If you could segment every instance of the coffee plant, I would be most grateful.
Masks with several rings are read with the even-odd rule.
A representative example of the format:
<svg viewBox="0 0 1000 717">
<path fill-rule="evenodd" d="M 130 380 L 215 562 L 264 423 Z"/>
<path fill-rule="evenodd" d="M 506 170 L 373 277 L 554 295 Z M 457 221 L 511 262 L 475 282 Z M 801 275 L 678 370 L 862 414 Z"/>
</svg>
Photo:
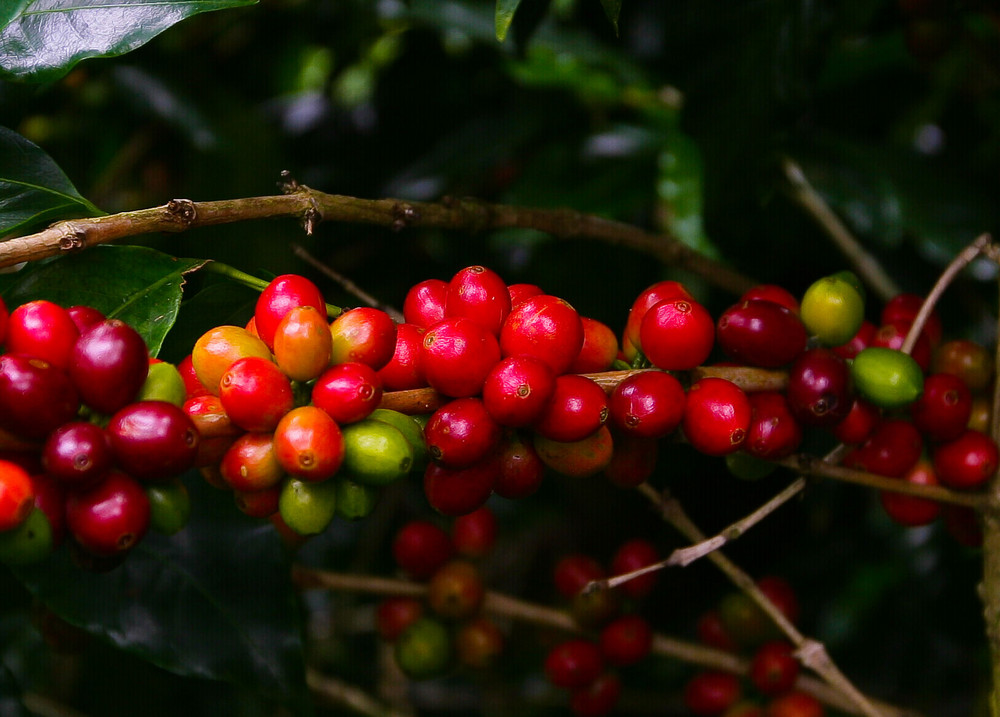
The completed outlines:
<svg viewBox="0 0 1000 717">
<path fill-rule="evenodd" d="M 782 717 L 1000 714 L 1000 536 L 996 289 L 1000 5 L 992 1 L 878 0 L 821 6 L 805 0 L 730 5 L 692 0 L 387 0 L 368 2 L 25 0 L 0 9 L 0 715 L 235 715 L 648 714 Z"/>
</svg>

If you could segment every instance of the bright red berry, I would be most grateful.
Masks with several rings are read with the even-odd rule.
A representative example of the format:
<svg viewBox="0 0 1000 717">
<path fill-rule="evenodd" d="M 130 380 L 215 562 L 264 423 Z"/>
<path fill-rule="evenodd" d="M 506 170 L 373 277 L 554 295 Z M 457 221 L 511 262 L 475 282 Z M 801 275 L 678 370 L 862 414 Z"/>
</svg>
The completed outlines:
<svg viewBox="0 0 1000 717">
<path fill-rule="evenodd" d="M 688 391 L 682 425 L 686 439 L 697 450 L 708 455 L 721 456 L 739 449 L 745 441 L 752 417 L 752 409 L 746 394 L 736 385 L 725 379 L 710 377 L 695 382 Z"/>
</svg>

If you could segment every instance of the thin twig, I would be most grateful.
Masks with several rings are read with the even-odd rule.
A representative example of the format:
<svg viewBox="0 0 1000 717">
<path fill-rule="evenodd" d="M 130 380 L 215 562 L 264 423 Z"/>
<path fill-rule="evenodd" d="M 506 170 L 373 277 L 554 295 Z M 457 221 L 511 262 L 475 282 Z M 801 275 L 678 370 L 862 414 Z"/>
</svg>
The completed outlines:
<svg viewBox="0 0 1000 717">
<path fill-rule="evenodd" d="M 346 292 L 359 299 L 368 306 L 377 308 L 389 314 L 397 323 L 401 323 L 405 320 L 402 313 L 395 308 L 382 302 L 361 288 L 350 279 L 315 257 L 300 244 L 292 243 L 292 249 L 294 254 L 308 263 L 329 278 L 341 286 Z"/>
<path fill-rule="evenodd" d="M 311 692 L 329 704 L 335 706 L 346 707 L 359 714 L 369 717 L 413 717 L 410 714 L 396 710 L 376 699 L 366 691 L 353 685 L 321 673 L 314 669 L 306 669 L 306 682 Z"/>
<path fill-rule="evenodd" d="M 1000 471 L 989 480 L 985 493 L 985 501 L 980 512 L 983 538 L 982 546 L 983 560 L 983 580 L 979 587 L 979 594 L 983 605 L 985 632 L 991 658 L 992 687 L 989 702 L 991 715 L 1000 715 Z M 1000 442 L 1000 382 L 994 382 L 990 434 L 995 442 Z M 1000 341 L 995 348 L 994 366 L 996 371 L 1000 371 Z"/>
</svg>

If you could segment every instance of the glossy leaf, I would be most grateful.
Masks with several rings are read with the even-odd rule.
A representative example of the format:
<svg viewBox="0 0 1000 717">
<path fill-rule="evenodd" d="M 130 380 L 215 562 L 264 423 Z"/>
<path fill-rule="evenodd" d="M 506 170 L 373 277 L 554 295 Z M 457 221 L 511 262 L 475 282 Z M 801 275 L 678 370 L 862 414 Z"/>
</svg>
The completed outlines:
<svg viewBox="0 0 1000 717">
<path fill-rule="evenodd" d="M 176 319 L 181 300 L 184 275 L 202 265 L 204 260 L 176 258 L 145 247 L 131 246 L 98 246 L 81 253 L 36 263 L 15 274 L 0 276 L 0 293 L 10 308 L 30 300 L 47 299 L 64 306 L 83 304 L 97 308 L 109 317 L 123 319 L 143 336 L 152 355 L 156 355 L 167 333 Z"/>
<path fill-rule="evenodd" d="M 0 127 L 0 236 L 5 236 L 42 223 L 65 217 L 95 215 L 102 213 L 80 194 L 56 163 L 41 148 L 10 129 Z"/>
<path fill-rule="evenodd" d="M 497 40 L 501 42 L 505 39 L 514 17 L 515 12 L 520 4 L 521 0 L 497 0 L 495 12 L 495 30 Z"/>
<path fill-rule="evenodd" d="M 136 49 L 171 26 L 190 16 L 203 12 L 253 4 L 256 0 L 127 0 L 81 0 L 71 3 L 60 0 L 23 0 L 15 5 L 17 11 L 0 14 L 4 23 L 0 30 L 0 77 L 38 82 L 47 82 L 56 80 L 84 58 L 120 55 Z"/>
<path fill-rule="evenodd" d="M 227 681 L 288 702 L 305 696 L 303 653 L 296 597 L 290 581 L 288 556 L 270 523 L 249 519 L 234 508 L 227 495 L 211 488 L 195 473 L 188 482 L 192 495 L 193 514 L 187 527 L 170 537 L 149 533 L 120 566 L 103 573 L 88 572 L 75 565 L 66 546 L 41 564 L 15 571 L 27 588 L 59 616 L 165 669 L 180 674 Z"/>
</svg>

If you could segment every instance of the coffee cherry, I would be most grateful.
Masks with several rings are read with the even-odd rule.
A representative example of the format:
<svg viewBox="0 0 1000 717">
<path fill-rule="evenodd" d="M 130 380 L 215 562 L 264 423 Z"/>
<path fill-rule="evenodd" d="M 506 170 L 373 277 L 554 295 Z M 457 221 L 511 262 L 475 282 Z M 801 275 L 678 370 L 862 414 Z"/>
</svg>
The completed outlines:
<svg viewBox="0 0 1000 717">
<path fill-rule="evenodd" d="M 355 362 L 346 362 L 328 368 L 318 377 L 312 389 L 312 403 L 323 410 L 340 425 L 356 422 L 368 417 L 379 405 L 383 392 L 381 382 L 376 371 L 366 364 Z"/>
<path fill-rule="evenodd" d="M 392 555 L 398 567 L 412 579 L 420 581 L 428 579 L 450 560 L 454 552 L 454 548 L 451 539 L 445 531 L 436 524 L 423 520 L 414 520 L 405 524 L 396 534 L 392 543 Z"/>
<path fill-rule="evenodd" d="M 881 326 L 873 334 L 869 343 L 869 347 L 878 347 L 901 350 L 911 325 L 909 321 L 898 320 Z M 921 331 L 910 353 L 914 360 L 922 371 L 926 372 L 929 368 L 932 350 L 930 341 L 925 331 Z"/>
<path fill-rule="evenodd" d="M 69 375 L 77 389 L 82 401 L 96 411 L 111 414 L 133 401 L 146 380 L 149 366 L 148 350 L 141 336 L 125 322 L 115 319 L 110 319 L 94 325 L 81 333 L 74 346 L 69 367 Z"/>
<path fill-rule="evenodd" d="M 43 360 L 62 370 L 67 370 L 74 345 L 80 333 L 75 323 L 65 309 L 51 301 L 37 300 L 20 305 L 11 312 L 7 324 L 5 346 L 7 353 L 18 354 Z"/>
<path fill-rule="evenodd" d="M 150 529 L 160 534 L 169 536 L 177 533 L 187 525 L 190 518 L 192 507 L 190 494 L 185 484 L 178 477 L 166 482 L 146 485 L 145 491 L 150 504 Z"/>
<path fill-rule="evenodd" d="M 580 351 L 567 370 L 571 373 L 595 373 L 609 370 L 618 354 L 618 340 L 612 329 L 600 321 L 587 317 L 580 317 L 584 333 L 584 338 Z"/>
<path fill-rule="evenodd" d="M 147 481 L 158 481 L 177 475 L 193 466 L 200 438 L 194 424 L 185 412 L 173 404 L 161 401 L 145 401 L 128 405 L 116 413 L 109 422 L 107 431 L 118 465 L 132 477 Z"/>
<path fill-rule="evenodd" d="M 708 311 L 701 304 L 689 299 L 664 300 L 649 309 L 644 316 L 640 328 L 641 347 L 647 358 L 653 365 L 665 370 L 690 370 L 704 363 L 711 352 L 715 339 L 715 323 Z"/>
<path fill-rule="evenodd" d="M 606 426 L 601 426 L 598 430 L 586 437 L 577 441 L 567 442 L 555 441 L 537 433 L 534 438 L 535 451 L 546 466 L 562 475 L 574 478 L 582 478 L 597 474 L 608 466 L 613 456 L 613 443 L 610 431 Z"/>
<path fill-rule="evenodd" d="M 427 679 L 442 675 L 449 667 L 453 658 L 450 633 L 443 623 L 431 617 L 422 616 L 405 629 L 394 643 L 394 656 L 397 664 L 403 673 L 413 680 Z"/>
<path fill-rule="evenodd" d="M 49 435 L 42 450 L 42 460 L 46 473 L 71 490 L 90 488 L 100 482 L 113 466 L 115 458 L 108 435 L 104 429 L 94 424 L 84 421 L 74 421 L 62 425 Z"/>
<path fill-rule="evenodd" d="M 556 376 L 565 373 L 579 354 L 583 343 L 584 335 L 582 322 L 576 310 L 565 300 L 549 295 L 539 295 L 528 298 L 511 311 L 500 332 L 499 344 L 503 357 L 527 355 L 540 359 L 550 367 Z"/>
<path fill-rule="evenodd" d="M 960 377 L 945 373 L 938 373 L 925 377 L 923 394 L 910 407 L 910 413 L 915 426 L 931 440 L 946 441 L 956 438 L 965 430 L 972 412 L 972 395 Z"/>
<path fill-rule="evenodd" d="M 745 440 L 752 416 L 749 399 L 741 389 L 726 379 L 708 377 L 695 382 L 688 390 L 682 424 L 685 437 L 696 450 L 707 455 L 721 456 L 739 449 Z"/>
<path fill-rule="evenodd" d="M 696 632 L 699 642 L 714 648 L 730 652 L 738 652 L 739 646 L 729 633 L 723 621 L 719 610 L 714 609 L 706 611 L 699 616 L 696 625 Z"/>
<path fill-rule="evenodd" d="M 442 465 L 453 468 L 467 467 L 480 461 L 495 449 L 501 438 L 501 427 L 491 417 L 480 398 L 471 397 L 456 399 L 435 411 L 424 428 L 424 436 L 431 458 Z"/>
<path fill-rule="evenodd" d="M 7 326 L 9 319 L 9 313 L 6 305 L 1 296 L 0 299 L 0 348 L 4 345 L 6 334 Z"/>
<path fill-rule="evenodd" d="M 538 358 L 523 355 L 508 357 L 495 364 L 486 377 L 482 389 L 482 399 L 485 409 L 494 420 L 502 426 L 515 427 L 527 426 L 538 418 L 545 408 L 555 389 L 555 376 L 548 364 Z"/>
<path fill-rule="evenodd" d="M 731 307 L 719 317 L 717 324 L 717 338 L 720 346 L 725 353 L 735 360 L 749 365 L 770 368 L 775 368 L 789 363 L 805 349 L 808 337 L 804 326 L 796 313 L 781 305 L 768 301 L 753 300 L 741 302 Z"/>
<path fill-rule="evenodd" d="M 757 586 L 770 601 L 786 618 L 790 622 L 795 624 L 799 621 L 800 608 L 797 596 L 792 586 L 784 578 L 774 575 L 761 577 L 757 582 Z"/>
<path fill-rule="evenodd" d="M 486 669 L 494 665 L 502 651 L 505 643 L 504 636 L 495 622 L 485 616 L 479 616 L 462 624 L 455 633 L 454 642 L 454 648 L 457 660 L 460 664 L 477 669 Z"/>
<path fill-rule="evenodd" d="M 144 537 L 149 527 L 150 509 L 148 497 L 140 484 L 121 471 L 112 470 L 102 482 L 89 490 L 70 494 L 67 500 L 66 509 L 67 528 L 79 545 L 85 550 L 98 557 L 114 556 L 128 551 Z"/>
<path fill-rule="evenodd" d="M 934 521 L 941 511 L 941 506 L 938 502 L 918 497 L 890 491 L 880 491 L 880 501 L 888 516 L 897 524 L 908 527 L 926 525 Z M 932 464 L 926 460 L 921 460 L 910 469 L 902 476 L 902 480 L 915 485 L 939 485 L 938 479 Z"/>
<path fill-rule="evenodd" d="M 80 333 L 94 324 L 104 321 L 106 317 L 102 312 L 95 308 L 83 305 L 75 305 L 66 308 L 66 311 L 76 326 Z"/>
<path fill-rule="evenodd" d="M 191 353 L 192 363 L 198 379 L 205 389 L 214 395 L 219 395 L 219 384 L 223 375 L 236 360 L 252 356 L 269 360 L 273 357 L 269 348 L 264 342 L 241 327 L 235 326 L 218 326 L 206 332 L 195 343 Z"/>
<path fill-rule="evenodd" d="M 450 317 L 462 316 L 472 319 L 495 335 L 499 336 L 501 326 L 511 310 L 510 295 L 505 282 L 497 273 L 479 265 L 465 268 L 456 273 L 449 282 L 445 307 L 445 316 Z"/>
<path fill-rule="evenodd" d="M 391 391 L 406 390 L 420 388 L 427 385 L 423 370 L 421 347 L 424 334 L 424 329 L 413 324 L 403 323 L 397 325 L 396 345 L 393 356 L 387 364 L 378 370 L 377 374 L 384 389 Z"/>
<path fill-rule="evenodd" d="M 193 422 L 200 437 L 195 465 L 201 467 L 217 464 L 232 443 L 243 431 L 232 423 L 219 398 L 207 392 L 190 398 L 183 404 L 182 409 Z"/>
<path fill-rule="evenodd" d="M 831 275 L 818 280 L 808 288 L 802 298 L 800 306 L 800 317 L 808 332 L 826 346 L 839 346 L 849 341 L 857 332 L 864 318 L 864 299 L 852 282 L 840 275 Z"/>
<path fill-rule="evenodd" d="M 767 706 L 765 712 L 765 717 L 824 717 L 825 711 L 820 702 L 810 694 L 798 691 L 792 691 L 774 698 Z"/>
<path fill-rule="evenodd" d="M 604 568 L 591 556 L 580 553 L 574 553 L 561 558 L 556 564 L 553 572 L 554 584 L 560 595 L 567 599 L 575 598 L 591 581 L 603 579 L 606 575 Z"/>
<path fill-rule="evenodd" d="M 258 357 L 247 357 L 236 360 L 222 375 L 219 382 L 219 397 L 226 412 L 232 422 L 247 431 L 262 432 L 273 431 L 283 416 L 294 407 L 295 401 L 291 383 L 278 366 L 269 360 Z"/>
<path fill-rule="evenodd" d="M 803 426 L 831 426 L 840 422 L 850 410 L 852 403 L 850 369 L 845 361 L 828 349 L 817 348 L 805 351 L 790 367 L 786 395 L 791 412 Z"/>
<path fill-rule="evenodd" d="M 269 518 L 279 512 L 279 502 L 283 484 L 279 484 L 257 491 L 233 491 L 234 503 L 241 512 L 253 518 Z"/>
<path fill-rule="evenodd" d="M 638 615 L 624 615 L 607 624 L 602 630 L 600 636 L 600 648 L 605 659 L 612 665 L 621 667 L 633 665 L 645 658 L 651 650 L 653 633 L 649 622 L 644 618 Z"/>
<path fill-rule="evenodd" d="M 375 508 L 379 497 L 379 493 L 377 488 L 359 483 L 342 476 L 338 476 L 333 479 L 336 491 L 335 502 L 336 513 L 338 517 L 352 521 L 367 517 Z"/>
<path fill-rule="evenodd" d="M 550 650 L 544 662 L 544 671 L 550 683 L 557 687 L 572 689 L 584 688 L 594 682 L 604 671 L 604 660 L 598 646 L 593 641 L 576 638 L 561 643 Z"/>
<path fill-rule="evenodd" d="M 626 433 L 612 431 L 614 450 L 611 460 L 604 470 L 604 475 L 613 485 L 623 488 L 632 488 L 642 484 L 652 475 L 657 464 L 660 443 L 658 439 L 642 438 Z"/>
<path fill-rule="evenodd" d="M 870 321 L 864 320 L 855 335 L 848 342 L 831 348 L 837 355 L 846 360 L 852 359 L 862 350 L 871 344 L 876 331 L 876 326 Z"/>
<path fill-rule="evenodd" d="M 897 350 L 880 347 L 868 347 L 858 354 L 853 361 L 851 368 L 851 375 L 858 393 L 875 405 L 884 408 L 895 408 L 908 405 L 919 398 L 923 390 L 923 373 L 916 361 L 910 356 Z"/>
<path fill-rule="evenodd" d="M 605 672 L 588 685 L 572 691 L 570 698 L 570 708 L 576 717 L 601 717 L 611 712 L 617 703 L 621 693 L 621 680 L 615 672 Z"/>
<path fill-rule="evenodd" d="M 636 538 L 627 541 L 618 548 L 611 560 L 610 569 L 613 574 L 623 574 L 635 571 L 661 561 L 659 553 L 655 546 L 646 539 Z M 633 599 L 642 599 L 651 593 L 658 579 L 658 572 L 652 572 L 632 579 L 618 587 L 624 595 Z"/>
<path fill-rule="evenodd" d="M 761 459 L 774 460 L 787 456 L 797 450 L 802 440 L 802 428 L 791 412 L 784 394 L 777 392 L 762 391 L 748 394 L 752 415 L 751 421 L 743 448 L 750 455 Z"/>
<path fill-rule="evenodd" d="M 429 459 L 428 450 L 425 442 L 422 424 L 411 416 L 389 409 L 376 408 L 367 418 L 387 423 L 401 432 L 413 451 L 413 463 L 410 471 L 422 471 L 426 466 Z"/>
<path fill-rule="evenodd" d="M 424 492 L 429 504 L 441 514 L 454 517 L 470 513 L 485 504 L 491 495 L 499 473 L 499 460 L 493 455 L 473 465 L 462 468 L 448 468 L 435 463 L 429 464 L 425 471 L 423 484 Z"/>
<path fill-rule="evenodd" d="M 53 546 L 58 547 L 64 542 L 66 534 L 66 502 L 67 490 L 55 479 L 44 473 L 31 474 L 31 481 L 34 492 L 34 509 L 44 513 L 48 521 L 52 539 Z"/>
<path fill-rule="evenodd" d="M 458 317 L 444 319 L 428 329 L 424 336 L 422 346 L 422 359 L 425 378 L 430 386 L 444 395 L 456 398 L 479 395 L 489 372 L 500 359 L 500 348 L 495 337 L 480 325 L 470 319 Z"/>
<path fill-rule="evenodd" d="M 665 280 L 652 285 L 639 294 L 633 303 L 628 314 L 623 335 L 623 344 L 628 343 L 636 350 L 641 350 L 641 323 L 648 310 L 661 301 L 678 299 L 693 300 L 693 296 L 681 283 L 671 280 Z M 626 354 L 630 362 L 633 357 Z"/>
<path fill-rule="evenodd" d="M 25 521 L 34 508 L 35 488 L 26 470 L 20 466 L 10 462 L 0 460 L 0 532 L 12 530 Z"/>
<path fill-rule="evenodd" d="M 377 608 L 375 619 L 376 629 L 380 637 L 387 642 L 393 642 L 414 622 L 424 614 L 424 602 L 414 597 L 398 596 L 382 599 Z"/>
<path fill-rule="evenodd" d="M 39 563 L 52 553 L 55 543 L 52 530 L 46 515 L 41 509 L 33 509 L 19 524 L 8 530 L 0 531 L 0 563 L 8 565 L 29 565 Z"/>
<path fill-rule="evenodd" d="M 756 650 L 751 660 L 749 675 L 751 681 L 760 693 L 767 696 L 775 696 L 788 692 L 794 685 L 799 673 L 799 663 L 794 654 L 792 646 L 787 641 L 779 640 L 766 642 Z"/>
<path fill-rule="evenodd" d="M 451 536 L 456 552 L 469 558 L 477 559 L 482 558 L 489 553 L 495 543 L 497 531 L 497 520 L 493 511 L 486 505 L 470 513 L 456 518 L 452 524 Z"/>
<path fill-rule="evenodd" d="M 973 490 L 982 487 L 996 471 L 1000 460 L 1000 454 L 994 441 L 985 434 L 972 430 L 967 430 L 956 439 L 936 446 L 932 452 L 933 464 L 941 485 L 958 490 Z"/>
<path fill-rule="evenodd" d="M 290 474 L 312 482 L 325 481 L 334 475 L 347 460 L 348 448 L 348 439 L 333 419 L 322 410 L 314 406 L 302 406 L 291 410 L 283 416 L 274 431 L 273 438 L 275 454 L 279 463 Z"/>
<path fill-rule="evenodd" d="M 830 427 L 831 433 L 841 442 L 847 444 L 861 444 L 869 438 L 881 420 L 881 410 L 861 397 L 855 397 L 849 412 L 841 421 Z"/>
<path fill-rule="evenodd" d="M 177 370 L 183 381 L 185 389 L 185 395 L 186 399 L 201 395 L 211 395 L 198 378 L 193 363 L 192 355 L 189 352 L 177 365 Z"/>
<path fill-rule="evenodd" d="M 661 438 L 670 434 L 680 425 L 685 404 L 685 393 L 679 381 L 670 374 L 659 371 L 648 371 L 629 376 L 616 386 L 608 400 L 610 420 L 621 431 L 643 438 Z"/>
<path fill-rule="evenodd" d="M 63 371 L 40 359 L 9 355 L 0 356 L 0 427 L 19 437 L 30 439 L 41 439 L 61 425 L 75 418 L 79 407 L 79 395 L 72 381 Z"/>
<path fill-rule="evenodd" d="M 334 481 L 313 482 L 291 477 L 283 483 L 279 499 L 278 510 L 286 525 L 300 535 L 309 536 L 320 534 L 329 526 L 336 514 L 336 485 Z"/>
<path fill-rule="evenodd" d="M 930 370 L 934 373 L 948 373 L 959 377 L 972 392 L 984 391 L 989 385 L 993 375 L 993 358 L 987 349 L 974 341 L 963 339 L 958 339 L 942 343 L 934 353 Z"/>
<path fill-rule="evenodd" d="M 432 575 L 428 584 L 428 604 L 437 615 L 447 620 L 460 620 L 472 617 L 480 610 L 485 594 L 485 589 L 480 571 L 471 563 L 464 560 L 455 560 L 441 567 Z"/>
<path fill-rule="evenodd" d="M 245 433 L 235 440 L 223 456 L 219 464 L 220 473 L 225 482 L 231 489 L 244 492 L 253 492 L 267 489 L 278 485 L 285 476 L 285 469 L 278 460 L 272 433 Z"/>
<path fill-rule="evenodd" d="M 146 379 L 136 397 L 135 401 L 158 400 L 166 401 L 182 407 L 187 397 L 187 392 L 184 380 L 175 365 L 165 362 L 151 359 Z"/>
<path fill-rule="evenodd" d="M 334 365 L 351 361 L 367 364 L 377 371 L 387 365 L 394 354 L 396 343 L 396 326 L 391 317 L 384 311 L 370 307 L 359 307 L 342 313 L 330 325 L 332 340 L 331 363 Z"/>
<path fill-rule="evenodd" d="M 693 714 L 701 716 L 720 715 L 739 700 L 742 695 L 742 689 L 738 678 L 733 674 L 716 671 L 702 671 L 689 680 L 685 686 L 683 693 L 684 703 Z"/>
<path fill-rule="evenodd" d="M 494 492 L 501 497 L 513 500 L 524 498 L 536 492 L 544 479 L 545 467 L 530 441 L 525 441 L 516 431 L 508 431 L 502 440 L 498 452 L 499 471 L 494 483 Z"/>
<path fill-rule="evenodd" d="M 554 441 L 567 442 L 579 441 L 596 432 L 605 422 L 608 416 L 607 397 L 603 389 L 591 379 L 576 374 L 564 374 L 556 377 L 552 395 L 532 427 L 538 434 Z"/>
<path fill-rule="evenodd" d="M 546 293 L 540 287 L 534 284 L 524 283 L 518 283 L 507 286 L 510 297 L 512 308 L 518 305 L 527 299 L 536 296 Z"/>
<path fill-rule="evenodd" d="M 743 294 L 740 298 L 740 302 L 755 300 L 762 300 L 776 303 L 786 308 L 793 313 L 798 314 L 800 310 L 799 301 L 792 293 L 780 286 L 773 284 L 762 284 L 754 287 Z"/>
<path fill-rule="evenodd" d="M 765 612 L 747 595 L 741 592 L 731 592 L 724 596 L 719 604 L 719 615 L 726 633 L 730 635 L 737 644 L 744 648 L 753 648 L 768 640 L 779 637 L 776 628 Z"/>
<path fill-rule="evenodd" d="M 394 482 L 409 473 L 413 465 L 413 449 L 401 431 L 388 423 L 368 418 L 342 427 L 343 441 L 343 466 L 347 477 L 367 485 L 384 485 Z"/>
<path fill-rule="evenodd" d="M 291 309 L 277 325 L 273 340 L 273 352 L 277 365 L 288 378 L 295 381 L 309 381 L 319 376 L 329 365 L 332 351 L 332 338 L 327 321 L 325 311 L 313 306 L 300 306 Z"/>
<path fill-rule="evenodd" d="M 445 310 L 447 302 L 448 282 L 438 279 L 427 279 L 411 287 L 407 293 L 403 305 L 403 313 L 405 321 L 418 327 L 425 329 L 429 328 L 445 318 Z"/>
<path fill-rule="evenodd" d="M 257 299 L 253 320 L 257 335 L 270 350 L 274 345 L 274 340 L 278 325 L 289 311 L 297 307 L 312 306 L 325 316 L 326 308 L 322 294 L 315 284 L 303 276 L 292 274 L 286 274 L 273 278 Z"/>
<path fill-rule="evenodd" d="M 843 463 L 848 467 L 890 477 L 900 477 L 919 461 L 923 447 L 923 441 L 919 431 L 912 423 L 899 419 L 887 419 L 881 422 L 869 438 L 845 457 Z"/>
<path fill-rule="evenodd" d="M 880 316 L 880 320 L 883 325 L 901 321 L 910 322 L 915 320 L 924 302 L 924 297 L 910 293 L 901 293 L 893 297 L 883 306 Z M 931 346 L 937 346 L 940 342 L 943 331 L 943 326 L 941 318 L 936 309 L 931 311 L 924 326 L 924 331 L 927 335 Z"/>
</svg>

